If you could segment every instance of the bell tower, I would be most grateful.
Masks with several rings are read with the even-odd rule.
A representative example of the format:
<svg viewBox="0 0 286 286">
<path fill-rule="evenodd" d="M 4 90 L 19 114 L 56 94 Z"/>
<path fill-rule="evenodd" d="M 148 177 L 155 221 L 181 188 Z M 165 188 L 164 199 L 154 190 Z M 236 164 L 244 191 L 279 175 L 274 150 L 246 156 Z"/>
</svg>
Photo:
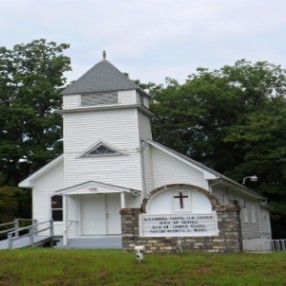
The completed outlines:
<svg viewBox="0 0 286 286">
<path fill-rule="evenodd" d="M 102 60 L 94 66 L 62 92 L 63 98 L 63 108 L 61 113 L 63 117 L 64 139 L 65 181 L 65 187 L 73 186 L 90 180 L 109 184 L 141 190 L 143 194 L 152 188 L 151 170 L 146 167 L 150 159 L 149 147 L 144 145 L 142 141 L 152 139 L 150 121 L 152 113 L 149 109 L 149 98 L 148 94 L 110 63 L 106 58 L 106 52 L 104 51 Z"/>
</svg>

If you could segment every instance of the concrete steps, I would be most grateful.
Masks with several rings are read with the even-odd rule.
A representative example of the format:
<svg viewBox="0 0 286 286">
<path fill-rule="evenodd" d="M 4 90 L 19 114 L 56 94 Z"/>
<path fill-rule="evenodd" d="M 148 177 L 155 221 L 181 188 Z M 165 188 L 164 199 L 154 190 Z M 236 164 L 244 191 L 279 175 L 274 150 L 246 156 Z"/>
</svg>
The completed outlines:
<svg viewBox="0 0 286 286">
<path fill-rule="evenodd" d="M 55 247 L 56 248 L 68 248 L 89 249 L 122 249 L 122 237 L 120 236 L 97 236 L 95 237 L 88 237 L 72 238 L 68 239 L 68 245 L 66 246 L 63 245 L 63 240 L 61 237 Z"/>
</svg>

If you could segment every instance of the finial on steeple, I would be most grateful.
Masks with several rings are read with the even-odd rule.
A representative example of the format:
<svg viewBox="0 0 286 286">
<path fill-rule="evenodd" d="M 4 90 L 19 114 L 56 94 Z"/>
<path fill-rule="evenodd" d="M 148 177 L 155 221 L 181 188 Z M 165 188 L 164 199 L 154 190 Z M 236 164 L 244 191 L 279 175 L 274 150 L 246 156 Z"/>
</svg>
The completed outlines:
<svg viewBox="0 0 286 286">
<path fill-rule="evenodd" d="M 103 51 L 103 60 L 106 60 L 106 51 Z"/>
</svg>

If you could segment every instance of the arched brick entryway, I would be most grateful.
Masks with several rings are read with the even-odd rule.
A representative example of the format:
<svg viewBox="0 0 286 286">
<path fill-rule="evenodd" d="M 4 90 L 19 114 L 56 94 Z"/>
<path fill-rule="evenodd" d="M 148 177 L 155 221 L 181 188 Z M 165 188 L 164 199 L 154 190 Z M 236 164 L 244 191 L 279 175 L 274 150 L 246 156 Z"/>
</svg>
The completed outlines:
<svg viewBox="0 0 286 286">
<path fill-rule="evenodd" d="M 122 224 L 122 234 L 123 248 L 128 251 L 134 251 L 134 247 L 137 245 L 144 245 L 146 253 L 158 252 L 156 253 L 176 252 L 184 250 L 188 250 L 208 252 L 236 253 L 242 251 L 242 242 L 240 220 L 240 210 L 238 206 L 233 205 L 221 206 L 215 196 L 206 190 L 194 185 L 182 184 L 170 184 L 155 189 L 150 193 L 149 197 L 144 199 L 141 208 L 128 208 L 121 210 Z M 146 212 L 146 208 L 148 201 L 161 192 L 167 191 L 178 190 L 176 189 L 193 190 L 199 192 L 207 197 L 211 204 L 212 210 L 216 212 L 217 216 L 218 230 L 219 230 L 218 235 L 194 237 L 193 236 L 177 237 L 148 237 L 140 235 L 140 223 L 142 215 Z"/>
<path fill-rule="evenodd" d="M 165 185 L 157 188 L 152 191 L 151 192 L 149 197 L 144 199 L 141 206 L 141 210 L 144 214 L 146 211 L 146 206 L 149 200 L 154 196 L 161 192 L 170 191 L 178 189 L 190 190 L 194 190 L 199 192 L 206 196 L 209 200 L 212 206 L 212 210 L 216 210 L 219 205 L 219 203 L 215 196 L 208 191 L 204 189 L 194 185 L 186 184 L 168 184 L 170 185 Z"/>
</svg>

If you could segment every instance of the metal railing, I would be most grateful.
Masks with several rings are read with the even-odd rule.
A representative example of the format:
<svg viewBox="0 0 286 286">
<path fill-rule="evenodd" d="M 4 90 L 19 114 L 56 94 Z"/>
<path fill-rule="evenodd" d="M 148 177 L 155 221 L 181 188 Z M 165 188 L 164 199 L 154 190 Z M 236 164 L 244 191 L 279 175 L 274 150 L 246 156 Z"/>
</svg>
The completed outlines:
<svg viewBox="0 0 286 286">
<path fill-rule="evenodd" d="M 286 251 L 286 239 L 273 239 L 275 240 L 270 240 L 271 250 L 274 251 Z"/>
<path fill-rule="evenodd" d="M 1 230 L 0 231 L 0 239 L 5 239 L 8 237 L 5 235 L 12 231 L 14 231 L 20 228 L 23 223 L 28 221 L 31 223 L 29 223 L 30 225 L 33 220 L 31 219 L 22 219 L 16 218 L 18 219 L 14 219 L 14 221 L 9 222 L 0 224 L 0 229 L 3 229 Z M 19 232 L 17 232 L 16 231 L 15 236 L 19 236 Z"/>
<path fill-rule="evenodd" d="M 30 245 L 34 246 L 34 240 L 36 235 L 45 231 L 49 231 L 49 237 L 53 237 L 54 232 L 53 225 L 53 221 L 51 220 L 46 221 L 38 223 L 36 221 L 32 221 L 32 224 L 29 225 L 24 227 L 19 227 L 21 219 L 17 219 L 12 222 L 0 224 L 0 228 L 2 227 L 6 227 L 10 225 L 13 226 L 4 230 L 0 231 L 0 234 L 7 234 L 8 244 L 8 248 L 11 249 L 13 248 L 13 243 L 16 241 L 25 237 L 29 237 Z"/>
<path fill-rule="evenodd" d="M 63 234 L 67 234 L 67 232 L 71 226 L 71 225 L 75 223 L 75 224 L 79 222 L 76 220 L 69 220 L 67 221 L 68 223 L 66 227 L 63 232 Z"/>
<path fill-rule="evenodd" d="M 264 251 L 268 252 L 275 251 L 286 251 L 286 239 L 276 239 L 262 238 L 259 238 L 255 239 L 249 239 L 243 240 L 243 245 L 244 251 L 252 251 L 257 252 Z"/>
</svg>

